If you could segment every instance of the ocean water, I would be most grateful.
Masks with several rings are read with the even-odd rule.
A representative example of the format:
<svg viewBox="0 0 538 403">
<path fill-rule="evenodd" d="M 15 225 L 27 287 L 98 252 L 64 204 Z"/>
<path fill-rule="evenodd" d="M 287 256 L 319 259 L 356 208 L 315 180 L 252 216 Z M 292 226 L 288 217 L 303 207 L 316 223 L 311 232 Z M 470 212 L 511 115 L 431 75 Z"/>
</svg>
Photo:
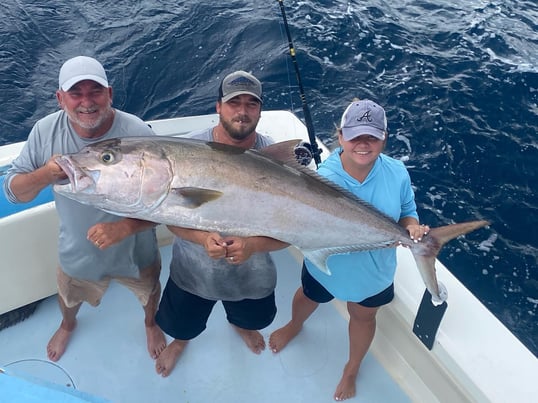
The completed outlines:
<svg viewBox="0 0 538 403">
<path fill-rule="evenodd" d="M 405 162 L 411 174 L 422 221 L 432 226 L 475 219 L 489 219 L 492 225 L 449 243 L 438 257 L 534 354 L 538 356 L 538 195 L 538 5 L 534 0 L 454 1 L 441 0 L 361 1 L 284 1 L 304 89 L 316 133 L 329 147 L 335 146 L 333 132 L 343 110 L 353 97 L 370 98 L 386 107 L 390 134 L 386 153 Z M 59 68 L 66 59 L 80 54 L 94 56 L 104 64 L 114 91 L 114 105 L 147 120 L 214 112 L 218 84 L 224 75 L 239 68 L 250 71 L 263 81 L 265 109 L 290 109 L 304 117 L 278 1 L 269 2 L 232 0 L 224 3 L 203 0 L 195 2 L 145 0 L 136 2 L 122 0 L 54 1 L 4 0 L 0 15 L 0 145 L 25 140 L 34 122 L 57 108 L 55 93 Z"/>
</svg>

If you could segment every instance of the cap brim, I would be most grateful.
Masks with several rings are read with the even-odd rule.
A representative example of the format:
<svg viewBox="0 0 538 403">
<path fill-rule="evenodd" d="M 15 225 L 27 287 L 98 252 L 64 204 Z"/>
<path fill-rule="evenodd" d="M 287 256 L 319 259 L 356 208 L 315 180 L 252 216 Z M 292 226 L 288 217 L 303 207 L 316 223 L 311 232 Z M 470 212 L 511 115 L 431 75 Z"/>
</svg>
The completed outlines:
<svg viewBox="0 0 538 403">
<path fill-rule="evenodd" d="M 374 127 L 364 125 L 362 126 L 358 126 L 350 127 L 344 127 L 340 130 L 342 130 L 343 139 L 346 141 L 349 141 L 363 135 L 370 135 L 380 140 L 385 140 L 385 132 L 381 130 Z"/>
<path fill-rule="evenodd" d="M 93 75 L 80 75 L 71 78 L 67 80 L 62 84 L 61 88 L 63 91 L 67 91 L 76 84 L 81 81 L 86 80 L 90 80 L 96 82 L 104 87 L 108 87 L 108 81 L 101 77 Z"/>
<path fill-rule="evenodd" d="M 227 102 L 233 98 L 239 95 L 250 95 L 254 97 L 263 103 L 262 99 L 256 94 L 252 92 L 244 91 L 235 91 L 237 92 L 233 92 L 221 98 L 222 102 Z"/>
</svg>

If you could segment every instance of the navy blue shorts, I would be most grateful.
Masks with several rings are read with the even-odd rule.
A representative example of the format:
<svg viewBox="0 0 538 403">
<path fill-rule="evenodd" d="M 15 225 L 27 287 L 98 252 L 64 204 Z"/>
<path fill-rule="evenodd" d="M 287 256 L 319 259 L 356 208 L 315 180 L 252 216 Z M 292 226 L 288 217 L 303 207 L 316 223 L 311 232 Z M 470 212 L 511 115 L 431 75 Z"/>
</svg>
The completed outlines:
<svg viewBox="0 0 538 403">
<path fill-rule="evenodd" d="M 308 271 L 304 263 L 303 265 L 301 277 L 303 292 L 309 299 L 319 303 L 325 303 L 331 301 L 335 297 L 318 282 Z M 362 301 L 358 302 L 359 305 L 367 307 L 377 307 L 390 303 L 394 297 L 394 286 L 393 282 L 389 287 L 377 294 Z"/>
<path fill-rule="evenodd" d="M 189 340 L 194 338 L 204 331 L 210 314 L 217 301 L 203 298 L 181 289 L 169 278 L 163 293 L 155 319 L 160 328 L 167 334 L 176 339 L 183 340 Z M 260 330 L 271 324 L 275 317 L 277 311 L 274 292 L 262 299 L 246 299 L 239 301 L 222 301 L 229 322 L 238 327 L 250 330 Z"/>
</svg>

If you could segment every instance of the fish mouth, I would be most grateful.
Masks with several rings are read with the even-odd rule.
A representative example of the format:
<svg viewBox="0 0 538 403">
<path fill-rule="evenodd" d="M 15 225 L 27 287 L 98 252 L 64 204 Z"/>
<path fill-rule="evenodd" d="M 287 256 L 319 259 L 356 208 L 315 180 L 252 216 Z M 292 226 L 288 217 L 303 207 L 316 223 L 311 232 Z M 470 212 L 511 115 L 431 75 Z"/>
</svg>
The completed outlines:
<svg viewBox="0 0 538 403">
<path fill-rule="evenodd" d="M 70 157 L 66 156 L 60 156 L 55 159 L 55 161 L 68 177 L 69 183 L 55 185 L 56 189 L 66 192 L 73 193 L 90 192 L 95 190 L 97 181 L 99 177 L 99 171 L 92 171 L 86 170 L 76 165 Z"/>
</svg>

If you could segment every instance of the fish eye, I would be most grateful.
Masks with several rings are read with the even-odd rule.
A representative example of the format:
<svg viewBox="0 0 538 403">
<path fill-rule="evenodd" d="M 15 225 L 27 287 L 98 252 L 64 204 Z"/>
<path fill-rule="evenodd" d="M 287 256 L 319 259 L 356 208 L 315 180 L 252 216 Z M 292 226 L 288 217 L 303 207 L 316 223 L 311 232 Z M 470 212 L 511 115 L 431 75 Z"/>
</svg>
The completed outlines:
<svg viewBox="0 0 538 403">
<path fill-rule="evenodd" d="M 102 163 L 106 164 L 110 164 L 114 162 L 115 160 L 115 155 L 113 151 L 105 151 L 100 155 L 100 159 Z"/>
</svg>

